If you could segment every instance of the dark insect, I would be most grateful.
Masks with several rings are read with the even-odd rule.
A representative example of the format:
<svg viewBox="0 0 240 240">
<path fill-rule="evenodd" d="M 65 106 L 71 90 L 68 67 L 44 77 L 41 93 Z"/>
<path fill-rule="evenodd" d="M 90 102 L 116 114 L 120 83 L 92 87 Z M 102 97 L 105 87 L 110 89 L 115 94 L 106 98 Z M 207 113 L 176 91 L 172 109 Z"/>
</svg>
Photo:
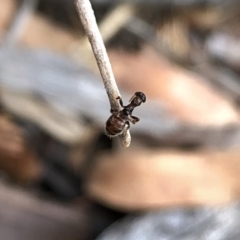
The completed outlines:
<svg viewBox="0 0 240 240">
<path fill-rule="evenodd" d="M 111 109 L 112 114 L 109 118 L 106 123 L 106 134 L 110 137 L 115 137 L 122 134 L 127 131 L 130 127 L 130 122 L 134 124 L 140 120 L 138 117 L 132 116 L 132 111 L 133 113 L 134 108 L 141 105 L 141 103 L 146 101 L 146 97 L 144 93 L 140 92 L 136 92 L 134 96 L 130 99 L 130 103 L 126 106 L 124 106 L 121 97 L 117 97 L 121 106 L 123 109 L 119 111 L 117 110 Z"/>
</svg>

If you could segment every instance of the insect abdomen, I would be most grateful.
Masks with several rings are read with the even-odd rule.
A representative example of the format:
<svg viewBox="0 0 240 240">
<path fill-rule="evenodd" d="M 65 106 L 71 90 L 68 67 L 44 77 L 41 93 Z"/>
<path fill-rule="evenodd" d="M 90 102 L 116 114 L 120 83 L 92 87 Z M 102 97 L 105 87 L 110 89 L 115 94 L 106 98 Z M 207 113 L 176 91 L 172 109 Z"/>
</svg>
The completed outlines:
<svg viewBox="0 0 240 240">
<path fill-rule="evenodd" d="M 107 120 L 106 125 L 106 131 L 107 135 L 113 136 L 117 136 L 117 135 L 121 134 L 124 128 L 125 122 L 120 118 L 116 116 L 112 116 Z"/>
</svg>

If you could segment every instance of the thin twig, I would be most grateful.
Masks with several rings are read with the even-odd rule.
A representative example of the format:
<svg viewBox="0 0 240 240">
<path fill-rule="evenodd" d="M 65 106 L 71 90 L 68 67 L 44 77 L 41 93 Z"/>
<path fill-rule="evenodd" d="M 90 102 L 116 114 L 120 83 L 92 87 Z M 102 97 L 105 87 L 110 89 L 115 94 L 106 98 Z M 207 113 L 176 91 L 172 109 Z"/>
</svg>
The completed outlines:
<svg viewBox="0 0 240 240">
<path fill-rule="evenodd" d="M 122 4 L 117 4 L 107 12 L 103 19 L 98 23 L 98 26 L 101 33 L 102 38 L 105 44 L 121 29 L 128 25 L 135 14 L 135 8 L 134 6 L 127 3 L 120 3 Z M 97 66 L 94 62 L 94 56 L 92 53 L 91 45 L 89 43 L 88 36 L 84 36 L 75 47 L 75 49 L 73 48 L 74 52 L 70 53 L 75 57 L 75 59 L 85 64 L 89 67 L 94 71 L 98 71 Z M 81 57 L 84 55 L 84 58 Z M 76 48 L 77 46 L 77 50 L 76 52 Z"/>
<path fill-rule="evenodd" d="M 102 78 L 110 103 L 112 109 L 120 110 L 119 104 L 116 98 L 120 95 L 114 76 L 112 69 L 106 50 L 103 40 L 98 27 L 96 21 L 92 7 L 89 0 L 75 0 L 77 10 L 83 26 L 90 43 L 101 74 Z M 120 137 L 122 146 L 127 147 L 130 145 L 131 139 L 130 132 L 128 131 Z"/>
</svg>

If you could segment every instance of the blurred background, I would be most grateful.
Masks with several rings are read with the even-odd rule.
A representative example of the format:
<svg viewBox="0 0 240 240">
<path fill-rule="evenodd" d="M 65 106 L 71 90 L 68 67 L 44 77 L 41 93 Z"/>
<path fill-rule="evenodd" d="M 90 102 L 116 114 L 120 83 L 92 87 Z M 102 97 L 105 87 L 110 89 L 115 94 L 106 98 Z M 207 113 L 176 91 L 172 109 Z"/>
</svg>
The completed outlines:
<svg viewBox="0 0 240 240">
<path fill-rule="evenodd" d="M 95 15 L 107 49 L 117 82 L 125 105 L 137 90 L 146 93 L 147 101 L 133 112 L 141 121 L 131 127 L 132 145 L 126 149 L 121 147 L 118 138 L 110 140 L 104 133 L 105 122 L 110 115 L 110 105 L 94 58 L 76 11 L 73 0 L 0 0 L 0 239 L 5 240 L 134 240 L 152 240 L 156 239 L 179 240 L 236 240 L 240 239 L 240 121 L 240 0 L 177 0 L 129 0 L 125 1 L 91 0 Z"/>
</svg>

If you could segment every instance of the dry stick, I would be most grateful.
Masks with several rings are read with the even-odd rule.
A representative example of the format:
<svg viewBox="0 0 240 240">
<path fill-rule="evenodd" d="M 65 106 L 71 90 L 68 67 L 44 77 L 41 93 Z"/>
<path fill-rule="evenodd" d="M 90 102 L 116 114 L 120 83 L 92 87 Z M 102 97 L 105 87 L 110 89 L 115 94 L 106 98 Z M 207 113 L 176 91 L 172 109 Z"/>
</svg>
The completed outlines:
<svg viewBox="0 0 240 240">
<path fill-rule="evenodd" d="M 75 0 L 77 10 L 83 26 L 90 43 L 101 74 L 104 85 L 107 92 L 110 103 L 112 109 L 120 110 L 119 104 L 116 98 L 120 95 L 114 76 L 112 69 L 106 50 L 103 40 L 98 27 L 96 21 L 92 7 L 89 0 Z M 120 135 L 120 139 L 122 146 L 127 147 L 131 144 L 131 136 L 129 130 L 124 134 Z"/>
<path fill-rule="evenodd" d="M 104 17 L 100 22 L 98 26 L 104 43 L 108 42 L 119 30 L 127 25 L 131 20 L 135 14 L 135 8 L 134 6 L 127 3 L 121 3 L 112 8 Z M 78 50 L 73 53 L 76 59 L 84 63 L 94 71 L 98 70 L 96 65 L 93 60 L 94 55 L 92 53 L 91 44 L 90 46 L 88 38 L 87 36 L 82 39 L 81 40 L 78 45 Z M 83 55 L 84 55 L 84 59 L 79 57 Z"/>
</svg>

